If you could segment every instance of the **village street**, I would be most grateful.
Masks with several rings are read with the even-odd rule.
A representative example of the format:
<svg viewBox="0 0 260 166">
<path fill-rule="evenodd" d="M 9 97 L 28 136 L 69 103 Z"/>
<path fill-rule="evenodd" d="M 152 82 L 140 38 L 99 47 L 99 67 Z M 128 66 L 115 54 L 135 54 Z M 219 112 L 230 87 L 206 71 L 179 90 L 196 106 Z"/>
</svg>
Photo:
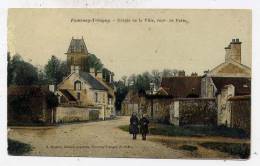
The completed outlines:
<svg viewBox="0 0 260 166">
<path fill-rule="evenodd" d="M 102 121 L 83 123 L 66 124 L 52 127 L 47 127 L 9 128 L 8 138 L 26 143 L 32 145 L 33 149 L 28 155 L 53 156 L 66 156 L 99 157 L 133 157 L 138 158 L 142 157 L 157 158 L 192 158 L 196 157 L 219 158 L 226 158 L 230 157 L 228 154 L 203 148 L 199 148 L 200 156 L 195 155 L 188 151 L 175 149 L 165 145 L 158 140 L 164 139 L 162 140 L 183 141 L 192 142 L 192 139 L 196 142 L 199 138 L 189 138 L 191 137 L 181 138 L 175 137 L 153 136 L 148 136 L 148 141 L 142 141 L 139 135 L 138 140 L 132 140 L 130 134 L 118 128 L 118 126 L 129 124 L 129 117 L 124 117 L 118 117 L 114 120 Z M 229 142 L 240 141 L 235 139 L 228 139 L 218 138 Z M 204 138 L 209 140 L 212 141 L 212 138 Z"/>
</svg>

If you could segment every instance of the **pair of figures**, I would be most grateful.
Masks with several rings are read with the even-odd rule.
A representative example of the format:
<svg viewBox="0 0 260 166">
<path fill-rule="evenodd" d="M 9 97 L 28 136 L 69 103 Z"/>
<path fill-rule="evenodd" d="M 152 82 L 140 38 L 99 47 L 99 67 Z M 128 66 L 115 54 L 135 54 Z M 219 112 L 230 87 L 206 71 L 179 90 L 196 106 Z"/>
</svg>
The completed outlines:
<svg viewBox="0 0 260 166">
<path fill-rule="evenodd" d="M 139 132 L 139 124 L 140 126 L 140 131 L 142 135 L 142 139 L 145 140 L 146 140 L 146 136 L 148 132 L 148 127 L 149 121 L 146 115 L 142 115 L 142 118 L 139 120 L 136 114 L 137 113 L 133 113 L 130 119 L 130 124 L 129 128 L 130 134 L 133 134 L 133 139 L 136 139 L 137 135 Z"/>
</svg>

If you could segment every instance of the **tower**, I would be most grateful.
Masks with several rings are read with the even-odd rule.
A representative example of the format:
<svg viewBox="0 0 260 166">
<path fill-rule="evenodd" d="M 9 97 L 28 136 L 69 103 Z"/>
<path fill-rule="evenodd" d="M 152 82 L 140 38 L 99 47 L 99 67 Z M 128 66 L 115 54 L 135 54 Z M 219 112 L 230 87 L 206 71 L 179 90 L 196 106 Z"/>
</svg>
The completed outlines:
<svg viewBox="0 0 260 166">
<path fill-rule="evenodd" d="M 67 56 L 67 61 L 68 69 L 71 70 L 71 66 L 77 66 L 79 67 L 79 71 L 86 71 L 87 69 L 87 61 L 88 51 L 85 43 L 83 37 L 79 39 L 75 39 L 72 37 L 69 47 L 66 53 L 65 53 Z"/>
</svg>

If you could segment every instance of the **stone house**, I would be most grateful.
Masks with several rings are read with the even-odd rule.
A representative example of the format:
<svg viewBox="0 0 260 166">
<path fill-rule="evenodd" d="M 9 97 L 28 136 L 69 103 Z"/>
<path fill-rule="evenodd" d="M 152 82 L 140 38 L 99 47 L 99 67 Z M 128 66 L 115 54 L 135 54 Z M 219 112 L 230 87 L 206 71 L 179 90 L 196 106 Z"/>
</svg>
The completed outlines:
<svg viewBox="0 0 260 166">
<path fill-rule="evenodd" d="M 97 111 L 99 115 L 99 119 L 106 119 L 110 117 L 115 114 L 115 109 L 114 105 L 115 101 L 115 95 L 112 81 L 110 76 L 109 82 L 104 81 L 103 78 L 102 72 L 96 71 L 91 67 L 88 73 L 86 63 L 89 54 L 85 43 L 83 38 L 77 39 L 72 38 L 70 45 L 66 54 L 67 56 L 67 63 L 70 68 L 70 74 L 65 78 L 57 86 L 56 94 L 58 95 L 60 104 L 61 106 L 74 107 L 82 107 L 86 108 L 90 111 Z"/>
<path fill-rule="evenodd" d="M 17 125 L 24 124 L 42 123 L 47 124 L 53 123 L 55 118 L 55 113 L 56 109 L 48 106 L 48 97 L 51 95 L 55 95 L 51 92 L 50 92 L 47 86 L 12 86 L 8 87 L 8 125 L 12 125 L 13 124 Z"/>
</svg>

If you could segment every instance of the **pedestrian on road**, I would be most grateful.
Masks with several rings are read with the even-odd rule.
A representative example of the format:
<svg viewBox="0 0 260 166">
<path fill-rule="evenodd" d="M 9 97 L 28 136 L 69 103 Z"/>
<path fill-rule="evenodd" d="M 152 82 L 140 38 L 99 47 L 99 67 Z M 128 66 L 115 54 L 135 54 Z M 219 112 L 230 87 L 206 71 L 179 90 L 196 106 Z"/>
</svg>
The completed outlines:
<svg viewBox="0 0 260 166">
<path fill-rule="evenodd" d="M 130 133 L 133 134 L 133 139 L 135 140 L 137 136 L 137 135 L 139 132 L 139 127 L 138 129 L 139 121 L 139 120 L 135 112 L 134 112 L 131 117 L 130 119 L 130 123 L 129 130 L 130 128 Z"/>
<path fill-rule="evenodd" d="M 140 120 L 140 131 L 142 135 L 142 140 L 146 140 L 146 136 L 149 130 L 148 129 L 149 122 L 148 118 L 146 114 L 144 114 Z"/>
</svg>

